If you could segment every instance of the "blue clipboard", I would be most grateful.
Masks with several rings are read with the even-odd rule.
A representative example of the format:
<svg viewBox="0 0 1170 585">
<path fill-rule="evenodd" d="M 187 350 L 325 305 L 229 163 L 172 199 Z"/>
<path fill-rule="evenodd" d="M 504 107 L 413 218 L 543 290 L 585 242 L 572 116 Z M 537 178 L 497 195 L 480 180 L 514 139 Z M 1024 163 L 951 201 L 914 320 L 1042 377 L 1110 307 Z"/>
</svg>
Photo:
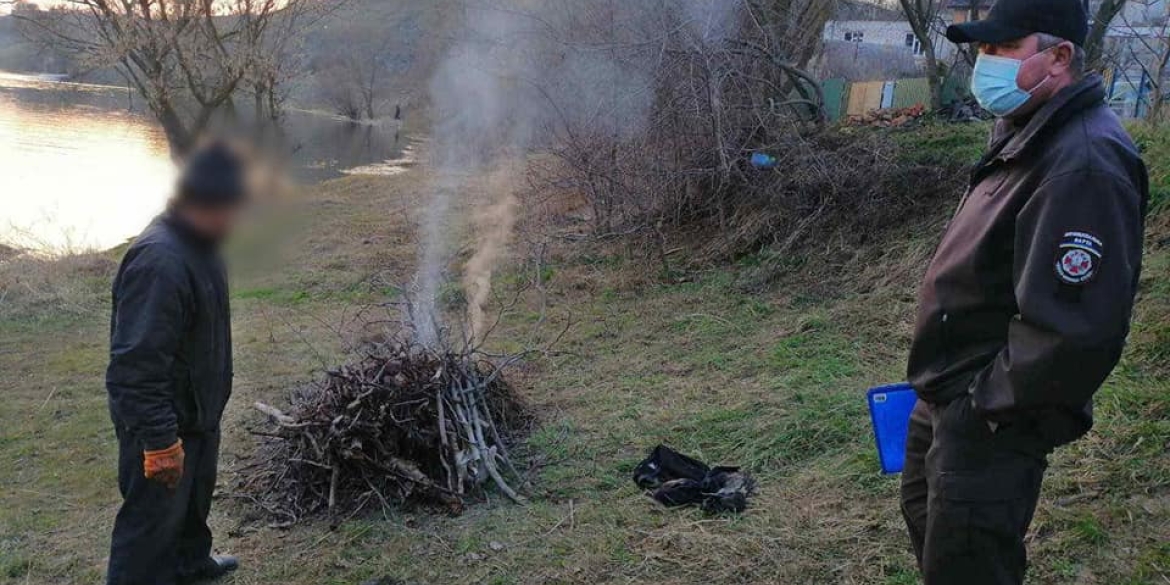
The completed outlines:
<svg viewBox="0 0 1170 585">
<path fill-rule="evenodd" d="M 917 396 L 913 388 L 908 383 L 902 383 L 874 388 L 868 391 L 867 398 L 876 444 L 883 473 L 888 474 L 902 473 L 905 456 L 905 447 L 910 417 L 917 401 Z"/>
</svg>

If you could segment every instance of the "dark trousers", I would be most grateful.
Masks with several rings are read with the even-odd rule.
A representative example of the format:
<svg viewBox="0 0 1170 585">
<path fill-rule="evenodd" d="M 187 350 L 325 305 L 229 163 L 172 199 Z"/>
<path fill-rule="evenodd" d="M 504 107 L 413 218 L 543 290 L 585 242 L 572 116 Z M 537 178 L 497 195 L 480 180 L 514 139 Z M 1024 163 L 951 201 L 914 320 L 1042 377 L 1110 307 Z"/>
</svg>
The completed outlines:
<svg viewBox="0 0 1170 585">
<path fill-rule="evenodd" d="M 919 401 L 911 417 L 901 491 L 902 509 L 925 585 L 1022 585 L 1027 565 L 1024 538 L 1036 508 L 1049 449 L 1037 448 L 1035 437 L 1018 435 L 1021 430 L 1010 427 L 993 430 L 975 411 L 969 399 L 963 397 L 943 407 Z"/>
<path fill-rule="evenodd" d="M 140 443 L 119 429 L 119 485 L 124 501 L 117 515 L 113 532 L 107 579 L 108 585 L 171 585 L 184 576 L 197 574 L 206 564 L 212 550 L 212 535 L 207 523 L 216 477 L 220 437 L 218 432 L 182 436 L 185 454 L 184 474 L 176 490 L 171 491 L 158 482 L 145 479 L 143 472 L 143 451 Z"/>
</svg>

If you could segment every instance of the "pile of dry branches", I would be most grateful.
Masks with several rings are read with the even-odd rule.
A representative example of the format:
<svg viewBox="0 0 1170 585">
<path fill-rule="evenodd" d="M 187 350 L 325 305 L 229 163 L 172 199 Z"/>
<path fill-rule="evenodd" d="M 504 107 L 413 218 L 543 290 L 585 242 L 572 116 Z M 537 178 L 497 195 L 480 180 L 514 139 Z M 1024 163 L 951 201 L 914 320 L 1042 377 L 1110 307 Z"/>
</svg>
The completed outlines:
<svg viewBox="0 0 1170 585">
<path fill-rule="evenodd" d="M 254 406 L 267 415 L 273 429 L 255 433 L 264 437 L 256 462 L 245 471 L 242 494 L 288 524 L 318 513 L 355 514 L 371 505 L 387 507 L 409 502 L 439 507 L 451 513 L 461 513 L 466 498 L 476 495 L 489 483 L 517 503 L 524 499 L 508 481 L 523 481 L 509 458 L 507 444 L 531 423 L 524 407 L 500 376 L 507 363 L 498 365 L 474 353 L 432 349 L 396 340 L 373 348 L 362 361 L 328 372 L 324 380 L 294 393 L 288 412 L 259 402 Z"/>
</svg>

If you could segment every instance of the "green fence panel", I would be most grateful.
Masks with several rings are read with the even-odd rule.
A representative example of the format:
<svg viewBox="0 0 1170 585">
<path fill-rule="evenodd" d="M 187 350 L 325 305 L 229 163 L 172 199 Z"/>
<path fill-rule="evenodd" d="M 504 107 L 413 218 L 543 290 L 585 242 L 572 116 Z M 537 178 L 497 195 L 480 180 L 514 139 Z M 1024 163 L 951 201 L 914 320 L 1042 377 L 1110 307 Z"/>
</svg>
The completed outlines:
<svg viewBox="0 0 1170 585">
<path fill-rule="evenodd" d="M 918 105 L 929 106 L 930 102 L 930 92 L 929 83 L 926 78 L 914 78 L 912 79 L 903 79 L 897 80 L 895 87 L 893 103 L 893 108 L 908 108 Z"/>
<path fill-rule="evenodd" d="M 826 113 L 830 121 L 835 121 L 841 118 L 844 109 L 845 97 L 847 93 L 847 82 L 843 79 L 829 79 L 822 82 L 822 88 L 824 93 L 825 107 Z"/>
</svg>

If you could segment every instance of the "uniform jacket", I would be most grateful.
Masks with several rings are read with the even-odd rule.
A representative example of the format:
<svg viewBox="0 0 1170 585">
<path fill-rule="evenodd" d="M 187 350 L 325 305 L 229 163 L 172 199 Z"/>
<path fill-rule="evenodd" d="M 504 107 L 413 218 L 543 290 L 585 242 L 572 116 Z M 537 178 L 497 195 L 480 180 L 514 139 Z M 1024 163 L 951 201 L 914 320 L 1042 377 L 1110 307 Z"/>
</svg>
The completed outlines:
<svg viewBox="0 0 1170 585">
<path fill-rule="evenodd" d="M 1068 442 L 1086 432 L 1092 424 L 1091 398 L 1119 361 L 1128 331 L 1141 267 L 1144 220 L 1148 199 L 1147 171 L 1134 144 L 1106 104 L 1102 78 L 1094 74 L 1060 92 L 1024 123 L 999 121 L 988 152 L 972 173 L 969 189 L 936 251 L 920 291 L 916 329 L 908 366 L 909 379 L 923 400 L 941 405 L 971 393 L 978 413 L 997 423 L 1037 420 L 1051 431 L 1054 443 Z"/>
<path fill-rule="evenodd" d="M 216 430 L 232 389 L 232 355 L 227 282 L 222 263 L 214 246 L 194 233 L 176 218 L 165 214 L 154 221 L 129 248 L 114 282 L 109 364 L 105 378 L 113 422 L 138 440 L 146 451 L 172 446 L 179 436 Z"/>
</svg>

